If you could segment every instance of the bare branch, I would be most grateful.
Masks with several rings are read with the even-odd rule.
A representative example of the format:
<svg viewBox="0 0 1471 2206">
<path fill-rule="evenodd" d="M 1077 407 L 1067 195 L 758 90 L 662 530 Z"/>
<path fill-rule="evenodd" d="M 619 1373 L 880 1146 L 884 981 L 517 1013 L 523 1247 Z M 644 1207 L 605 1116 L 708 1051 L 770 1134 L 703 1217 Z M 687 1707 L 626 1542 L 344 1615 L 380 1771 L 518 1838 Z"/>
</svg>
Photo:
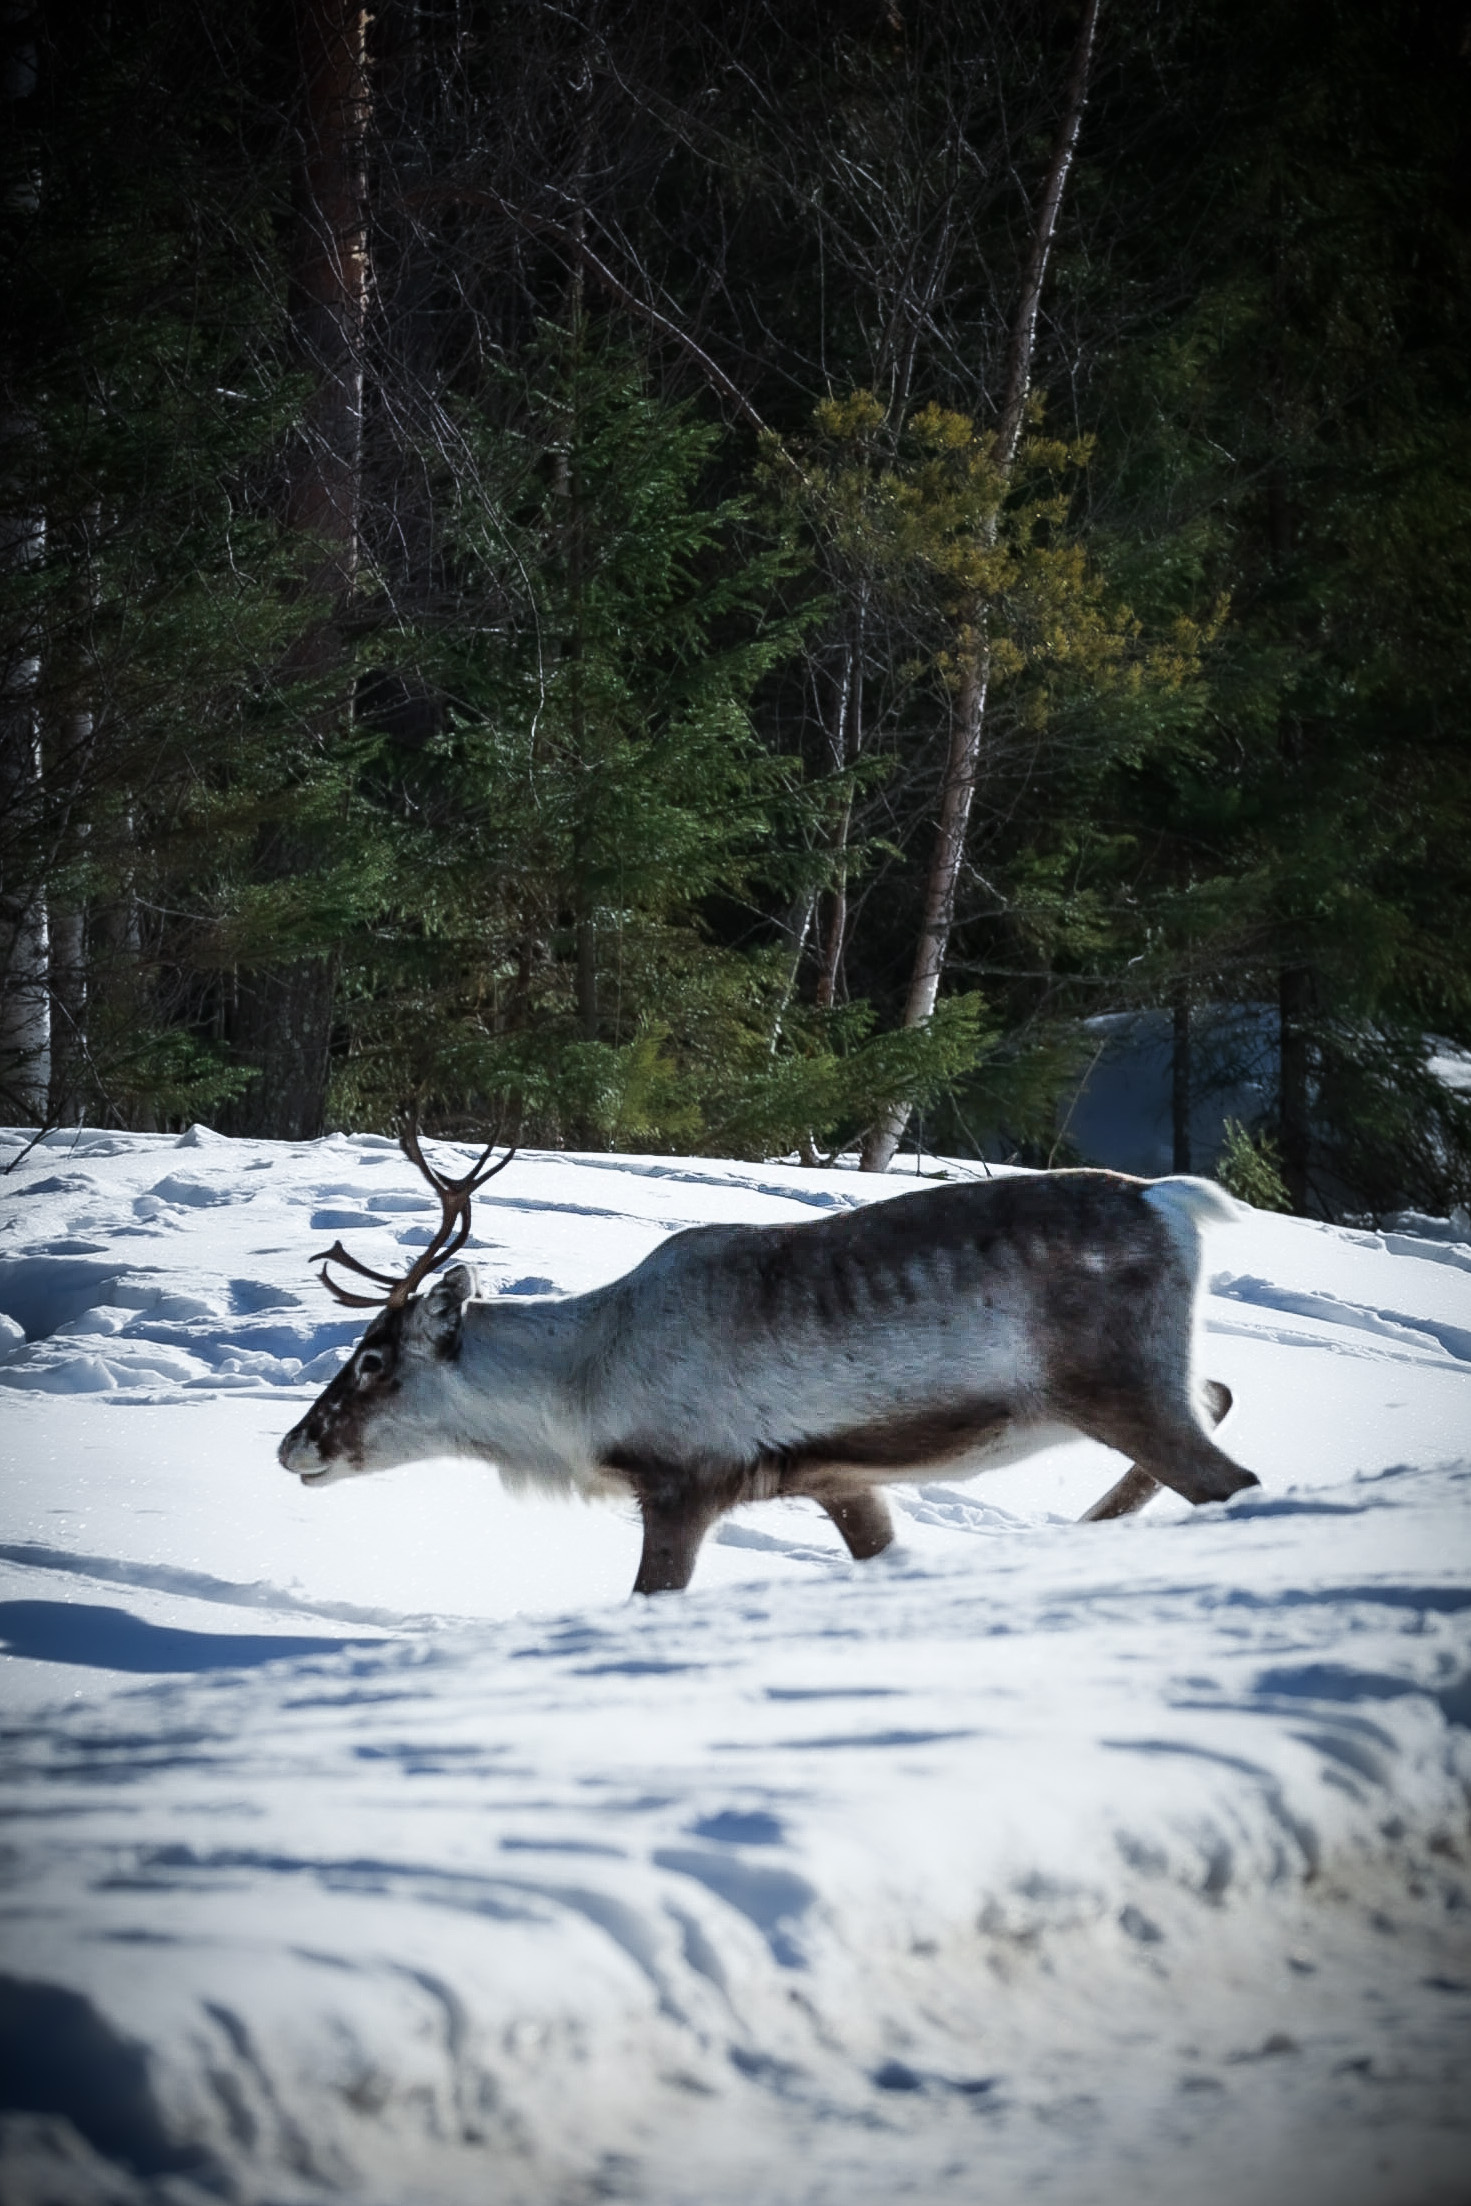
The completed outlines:
<svg viewBox="0 0 1471 2206">
<path fill-rule="evenodd" d="M 625 308 L 674 343 L 700 368 L 710 384 L 733 406 L 743 421 L 780 449 L 779 441 L 741 390 L 689 333 L 623 283 L 578 233 L 550 217 L 519 208 L 489 188 L 441 182 L 409 196 L 415 205 L 447 200 L 463 204 L 491 206 L 531 233 L 548 236 L 568 253 Z"/>
</svg>

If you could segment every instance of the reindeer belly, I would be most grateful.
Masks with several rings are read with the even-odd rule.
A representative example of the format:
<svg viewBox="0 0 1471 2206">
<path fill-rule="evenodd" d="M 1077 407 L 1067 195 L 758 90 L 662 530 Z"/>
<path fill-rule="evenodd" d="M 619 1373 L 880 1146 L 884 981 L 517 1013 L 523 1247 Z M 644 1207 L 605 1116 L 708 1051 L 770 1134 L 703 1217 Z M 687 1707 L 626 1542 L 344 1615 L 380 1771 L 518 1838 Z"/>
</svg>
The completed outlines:
<svg viewBox="0 0 1471 2206">
<path fill-rule="evenodd" d="M 1031 1432 L 1040 1413 L 1032 1354 L 1023 1325 L 1011 1314 L 955 1297 L 946 1304 L 855 1312 L 841 1325 L 806 1323 L 781 1336 L 730 1327 L 716 1356 L 675 1357 L 644 1376 L 641 1424 L 661 1458 L 740 1468 L 764 1464 L 789 1489 L 821 1466 L 844 1466 L 871 1479 L 901 1478 L 944 1467 L 961 1476 L 1047 1443 Z"/>
<path fill-rule="evenodd" d="M 798 1492 L 815 1486 L 825 1474 L 844 1474 L 845 1482 L 873 1484 L 924 1479 L 939 1475 L 962 1481 L 1030 1456 L 1040 1450 L 1076 1437 L 1072 1428 L 1050 1421 L 1019 1419 L 986 1403 L 957 1404 L 952 1412 L 819 1434 L 782 1457 L 780 1482 L 784 1490 Z"/>
</svg>

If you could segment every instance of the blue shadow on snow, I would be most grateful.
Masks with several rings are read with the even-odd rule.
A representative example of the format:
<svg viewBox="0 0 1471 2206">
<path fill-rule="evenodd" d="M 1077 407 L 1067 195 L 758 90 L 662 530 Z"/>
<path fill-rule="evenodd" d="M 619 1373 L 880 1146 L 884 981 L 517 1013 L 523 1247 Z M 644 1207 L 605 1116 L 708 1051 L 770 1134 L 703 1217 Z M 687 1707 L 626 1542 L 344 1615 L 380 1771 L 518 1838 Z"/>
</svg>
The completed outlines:
<svg viewBox="0 0 1471 2206">
<path fill-rule="evenodd" d="M 296 1657 L 334 1653 L 347 1648 L 382 1644 L 381 1640 L 279 1635 L 212 1633 L 149 1624 L 118 1608 L 44 1600 L 0 1601 L 0 1645 L 10 1654 L 37 1660 L 147 1674 L 189 1673 L 248 1667 Z"/>
</svg>

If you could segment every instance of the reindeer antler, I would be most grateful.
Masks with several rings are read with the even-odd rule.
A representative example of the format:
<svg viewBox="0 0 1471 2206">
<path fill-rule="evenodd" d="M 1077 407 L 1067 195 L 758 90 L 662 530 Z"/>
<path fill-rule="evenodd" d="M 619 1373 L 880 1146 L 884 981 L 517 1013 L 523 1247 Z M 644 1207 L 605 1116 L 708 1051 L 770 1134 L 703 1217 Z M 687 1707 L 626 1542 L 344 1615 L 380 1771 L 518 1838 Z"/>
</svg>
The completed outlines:
<svg viewBox="0 0 1471 2206">
<path fill-rule="evenodd" d="M 488 1163 L 497 1145 L 492 1140 L 468 1172 L 456 1178 L 436 1170 L 423 1156 L 417 1123 L 410 1118 L 400 1133 L 400 1147 L 439 1196 L 442 1214 L 440 1227 L 405 1276 L 397 1277 L 376 1271 L 349 1254 L 337 1240 L 330 1249 L 309 1259 L 323 1267 L 317 1276 L 339 1302 L 358 1308 L 401 1307 L 430 1273 L 464 1246 L 470 1232 L 472 1194 L 511 1162 L 517 1151 L 513 1144 L 495 1164 Z M 334 1263 L 389 1290 L 386 1295 L 367 1296 L 351 1293 L 331 1278 L 326 1266 Z"/>
</svg>

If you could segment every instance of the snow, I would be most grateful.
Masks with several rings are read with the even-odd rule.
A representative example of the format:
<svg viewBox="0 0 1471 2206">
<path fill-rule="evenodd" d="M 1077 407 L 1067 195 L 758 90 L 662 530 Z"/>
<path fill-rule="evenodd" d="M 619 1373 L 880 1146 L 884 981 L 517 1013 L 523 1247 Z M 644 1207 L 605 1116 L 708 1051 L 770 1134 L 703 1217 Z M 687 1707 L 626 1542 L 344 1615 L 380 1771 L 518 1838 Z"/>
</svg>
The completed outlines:
<svg viewBox="0 0 1471 2206">
<path fill-rule="evenodd" d="M 484 1468 L 438 1461 L 309 1493 L 275 1466 L 274 1447 L 359 1331 L 313 1280 L 307 1258 L 340 1232 L 368 1264 L 402 1266 L 427 1237 L 423 1184 L 380 1136 L 293 1146 L 227 1141 L 200 1127 L 180 1138 L 72 1131 L 47 1137 L 0 1184 L 0 1591 L 6 1823 L 0 1993 L 0 2197 L 19 2206 L 296 2200 L 562 2202 L 1115 2201 L 1412 2206 L 1465 2200 L 1471 2012 L 1471 1248 L 1434 1220 L 1357 1233 L 1260 1214 L 1210 1236 L 1200 1367 L 1236 1394 L 1220 1440 L 1263 1486 L 1203 1512 L 1163 1496 L 1137 1519 L 1077 1526 L 1121 1464 L 1082 1440 L 978 1481 L 899 1490 L 897 1549 L 859 1567 L 811 1504 L 770 1502 L 725 1520 L 686 1595 L 630 1603 L 639 1532 L 629 1510 L 508 1497 Z M 477 1199 L 472 1254 L 486 1294 L 572 1293 L 616 1275 L 684 1223 L 788 1219 L 899 1193 L 914 1180 L 691 1159 L 524 1155 Z"/>
</svg>

